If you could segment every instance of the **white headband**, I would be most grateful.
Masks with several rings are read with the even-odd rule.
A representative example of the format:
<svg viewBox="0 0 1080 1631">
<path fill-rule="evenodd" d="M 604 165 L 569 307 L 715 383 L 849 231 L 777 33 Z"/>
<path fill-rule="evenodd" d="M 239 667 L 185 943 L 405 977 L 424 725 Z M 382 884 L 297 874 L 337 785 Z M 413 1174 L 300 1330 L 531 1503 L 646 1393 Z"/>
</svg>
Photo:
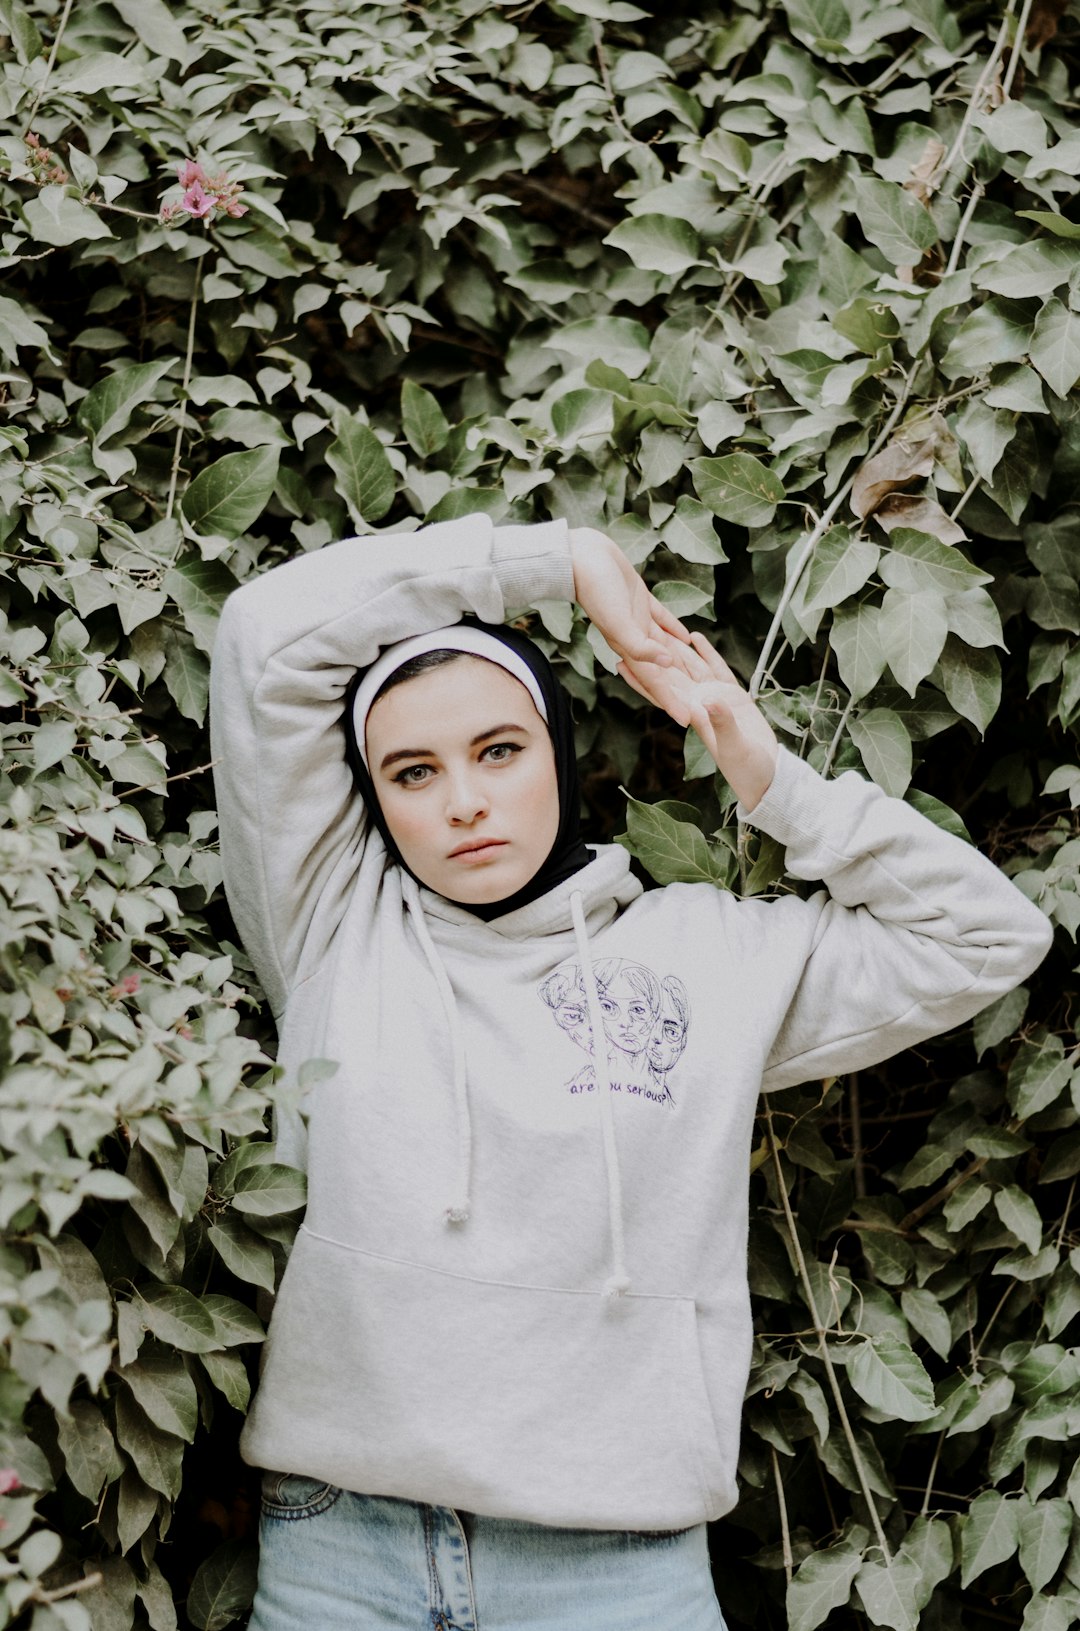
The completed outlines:
<svg viewBox="0 0 1080 1631">
<path fill-rule="evenodd" d="M 356 744 L 364 763 L 368 765 L 365 735 L 367 716 L 378 692 L 389 677 L 407 662 L 426 653 L 438 650 L 451 650 L 482 658 L 495 663 L 508 672 L 526 688 L 541 718 L 548 723 L 547 707 L 536 677 L 517 652 L 487 632 L 466 626 L 457 625 L 436 630 L 398 642 L 386 649 L 367 671 L 356 692 L 353 707 L 353 725 Z"/>
</svg>

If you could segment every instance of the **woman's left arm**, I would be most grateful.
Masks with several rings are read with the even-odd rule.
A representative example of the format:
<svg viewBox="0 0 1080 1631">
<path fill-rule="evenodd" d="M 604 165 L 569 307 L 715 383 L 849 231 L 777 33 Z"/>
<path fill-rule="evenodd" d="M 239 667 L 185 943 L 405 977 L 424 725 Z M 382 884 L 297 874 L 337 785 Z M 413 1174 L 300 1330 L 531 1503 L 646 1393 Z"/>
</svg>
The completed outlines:
<svg viewBox="0 0 1080 1631">
<path fill-rule="evenodd" d="M 1048 920 L 984 855 L 852 771 L 829 781 L 777 744 L 767 723 L 738 682 L 695 634 L 693 655 L 676 670 L 624 663 L 627 680 L 683 724 L 694 724 L 741 801 L 738 815 L 785 845 L 787 870 L 795 878 L 822 881 L 827 888 L 808 899 L 740 902 L 732 928 L 743 946 L 742 967 L 754 967 L 780 990 L 782 1019 L 770 1050 L 763 1086 L 773 1088 L 864 1067 L 970 1018 L 1029 974 L 1042 960 L 1053 938 Z"/>
</svg>

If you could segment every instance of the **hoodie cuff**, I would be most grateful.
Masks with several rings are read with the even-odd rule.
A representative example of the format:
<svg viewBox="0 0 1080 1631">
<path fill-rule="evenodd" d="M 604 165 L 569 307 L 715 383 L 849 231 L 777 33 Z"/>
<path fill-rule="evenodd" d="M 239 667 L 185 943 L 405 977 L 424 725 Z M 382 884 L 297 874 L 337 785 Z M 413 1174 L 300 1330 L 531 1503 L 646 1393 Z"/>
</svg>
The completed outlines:
<svg viewBox="0 0 1080 1631">
<path fill-rule="evenodd" d="M 773 778 L 768 789 L 750 812 L 740 803 L 737 807 L 737 817 L 771 837 L 786 847 L 801 839 L 821 840 L 830 829 L 830 808 L 838 795 L 843 799 L 844 793 L 784 746 L 780 746 Z"/>
<path fill-rule="evenodd" d="M 567 521 L 559 520 L 546 523 L 498 527 L 493 530 L 492 562 L 508 611 L 517 607 L 532 606 L 541 601 L 572 601 L 574 597 L 574 580 Z"/>
</svg>

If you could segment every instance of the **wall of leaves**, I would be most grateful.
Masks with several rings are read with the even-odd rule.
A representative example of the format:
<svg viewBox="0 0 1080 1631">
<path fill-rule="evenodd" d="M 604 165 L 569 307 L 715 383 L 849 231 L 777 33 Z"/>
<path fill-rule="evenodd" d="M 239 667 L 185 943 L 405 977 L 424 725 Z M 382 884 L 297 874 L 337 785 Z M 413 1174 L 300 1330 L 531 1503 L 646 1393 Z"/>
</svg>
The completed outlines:
<svg viewBox="0 0 1080 1631">
<path fill-rule="evenodd" d="M 659 9 L 616 0 L 99 0 L 0 0 L 0 788 L 0 1229 L 0 1623 L 39 1631 L 220 1630 L 251 1598 L 253 1488 L 234 1451 L 263 1329 L 256 1299 L 273 1288 L 303 1202 L 302 1179 L 274 1160 L 272 1038 L 221 895 L 205 725 L 208 660 L 221 601 L 238 580 L 333 539 L 479 511 L 518 520 L 559 516 L 609 529 L 664 601 L 720 643 L 790 744 L 826 773 L 853 765 L 988 850 L 1059 925 L 1056 951 L 1037 977 L 957 1034 L 863 1076 L 778 1095 L 762 1113 L 750 1265 L 759 1325 L 737 1513 L 713 1534 L 718 1590 L 731 1628 L 1069 1628 L 1080 1616 L 1080 1217 L 1080 1075 L 1072 1026 L 1080 805 L 1080 418 L 1080 7 L 1075 0 L 675 0 Z M 624 837 L 649 875 L 762 893 L 786 887 L 776 847 L 747 840 L 698 746 L 643 708 L 610 671 L 610 654 L 568 606 L 542 605 L 532 617 L 575 697 L 593 832 Z"/>
</svg>

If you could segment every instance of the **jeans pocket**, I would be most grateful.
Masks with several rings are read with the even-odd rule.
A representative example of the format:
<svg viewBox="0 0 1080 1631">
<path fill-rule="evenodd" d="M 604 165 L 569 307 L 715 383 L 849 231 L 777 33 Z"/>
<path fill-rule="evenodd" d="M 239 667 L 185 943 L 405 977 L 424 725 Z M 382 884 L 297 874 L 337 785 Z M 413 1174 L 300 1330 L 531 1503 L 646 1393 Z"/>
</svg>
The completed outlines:
<svg viewBox="0 0 1080 1631">
<path fill-rule="evenodd" d="M 293 1521 L 317 1516 L 332 1507 L 343 1493 L 341 1489 L 323 1480 L 305 1475 L 267 1471 L 263 1475 L 262 1490 L 262 1509 L 265 1516 L 278 1520 Z"/>
</svg>

